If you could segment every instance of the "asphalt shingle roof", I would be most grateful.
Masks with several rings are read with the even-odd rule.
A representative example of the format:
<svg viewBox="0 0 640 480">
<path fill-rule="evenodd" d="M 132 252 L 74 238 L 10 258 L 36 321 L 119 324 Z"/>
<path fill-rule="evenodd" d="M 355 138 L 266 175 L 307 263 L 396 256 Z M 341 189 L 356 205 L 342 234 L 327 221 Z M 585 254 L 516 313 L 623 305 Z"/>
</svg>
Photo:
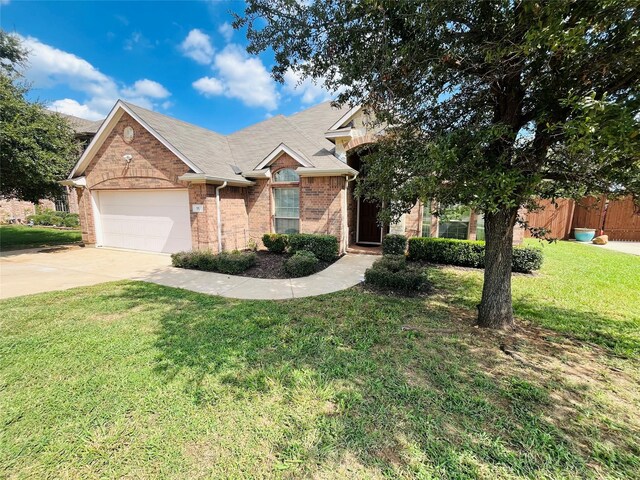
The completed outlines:
<svg viewBox="0 0 640 480">
<path fill-rule="evenodd" d="M 63 113 L 45 110 L 47 113 L 56 114 L 66 119 L 72 129 L 78 134 L 95 134 L 98 130 L 103 122 L 104 119 L 94 121 Z"/>
<path fill-rule="evenodd" d="M 253 125 L 227 136 L 182 121 L 129 103 L 122 102 L 191 162 L 207 174 L 226 179 L 236 179 L 240 177 L 231 166 L 235 165 L 243 172 L 254 170 L 260 162 L 282 143 L 301 154 L 316 168 L 349 168 L 333 154 L 334 145 L 324 138 L 324 132 L 347 111 L 346 107 L 341 109 L 332 108 L 330 102 L 325 102 L 288 117 L 279 115 Z"/>
</svg>

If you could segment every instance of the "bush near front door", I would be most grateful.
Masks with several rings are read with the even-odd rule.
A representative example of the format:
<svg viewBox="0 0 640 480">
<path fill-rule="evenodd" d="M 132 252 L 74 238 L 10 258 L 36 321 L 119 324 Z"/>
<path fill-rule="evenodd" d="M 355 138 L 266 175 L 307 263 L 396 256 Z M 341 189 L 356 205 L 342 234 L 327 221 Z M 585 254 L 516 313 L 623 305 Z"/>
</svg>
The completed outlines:
<svg viewBox="0 0 640 480">
<path fill-rule="evenodd" d="M 422 261 L 432 263 L 445 264 L 477 268 L 484 268 L 485 248 L 485 242 L 439 238 L 428 238 L 419 237 L 409 239 L 409 260 Z M 512 272 L 530 273 L 541 268 L 543 257 L 542 250 L 531 247 L 513 247 Z"/>
</svg>

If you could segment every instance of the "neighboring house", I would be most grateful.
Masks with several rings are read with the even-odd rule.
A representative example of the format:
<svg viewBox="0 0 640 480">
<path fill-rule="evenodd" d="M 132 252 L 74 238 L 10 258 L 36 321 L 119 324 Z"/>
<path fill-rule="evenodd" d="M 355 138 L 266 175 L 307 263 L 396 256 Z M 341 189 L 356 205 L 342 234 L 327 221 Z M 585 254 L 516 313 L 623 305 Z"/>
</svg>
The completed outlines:
<svg viewBox="0 0 640 480">
<path fill-rule="evenodd" d="M 31 202 L 14 199 L 6 199 L 0 197 L 0 222 L 26 222 L 26 217 L 35 213 L 36 205 Z M 78 154 L 82 153 L 100 127 L 102 120 L 94 121 L 56 112 L 47 111 L 46 113 L 57 114 L 65 118 L 75 133 L 75 138 L 80 143 L 81 150 Z M 53 200 L 47 199 L 42 199 L 37 203 L 41 208 L 74 213 L 78 213 L 78 203 L 75 189 L 66 187 L 66 195 L 58 199 Z"/>
<path fill-rule="evenodd" d="M 326 102 L 287 117 L 279 115 L 227 136 L 118 100 L 64 184 L 77 190 L 83 239 L 86 244 L 159 252 L 171 252 L 194 249 L 229 250 L 246 248 L 252 241 L 260 245 L 262 235 L 268 232 L 289 233 L 298 232 L 336 235 L 344 252 L 350 244 L 379 245 L 387 232 L 418 236 L 423 230 L 423 206 L 420 202 L 396 224 L 382 228 L 377 223 L 377 205 L 354 197 L 352 180 L 359 174 L 360 162 L 356 147 L 375 141 L 375 135 L 366 130 L 367 121 L 361 108 L 336 109 Z M 476 221 L 466 229 L 475 236 Z"/>
</svg>

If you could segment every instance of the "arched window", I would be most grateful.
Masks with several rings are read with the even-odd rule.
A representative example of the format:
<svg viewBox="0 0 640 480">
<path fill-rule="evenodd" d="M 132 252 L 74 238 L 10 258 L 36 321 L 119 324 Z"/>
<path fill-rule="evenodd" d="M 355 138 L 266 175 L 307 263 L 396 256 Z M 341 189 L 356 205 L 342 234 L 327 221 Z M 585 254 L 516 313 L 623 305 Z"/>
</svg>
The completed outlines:
<svg viewBox="0 0 640 480">
<path fill-rule="evenodd" d="M 288 168 L 284 168 L 279 170 L 274 174 L 273 179 L 274 182 L 299 182 L 299 175 L 292 169 Z"/>
</svg>

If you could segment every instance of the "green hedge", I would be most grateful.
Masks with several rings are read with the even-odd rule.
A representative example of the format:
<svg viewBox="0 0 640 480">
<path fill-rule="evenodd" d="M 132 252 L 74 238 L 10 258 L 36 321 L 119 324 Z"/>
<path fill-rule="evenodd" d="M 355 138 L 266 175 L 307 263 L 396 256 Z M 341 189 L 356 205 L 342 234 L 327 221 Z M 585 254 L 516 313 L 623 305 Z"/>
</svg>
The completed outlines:
<svg viewBox="0 0 640 480">
<path fill-rule="evenodd" d="M 175 253 L 171 255 L 172 263 L 174 267 L 207 271 L 218 272 L 228 274 L 238 274 L 244 272 L 256 263 L 257 255 L 253 252 L 224 252 L 220 254 L 215 254 L 210 251 L 204 250 L 196 250 L 192 251 Z"/>
<path fill-rule="evenodd" d="M 398 234 L 389 234 L 384 237 L 382 245 L 382 250 L 384 255 L 402 255 L 406 252 L 407 240 L 406 236 Z"/>
<path fill-rule="evenodd" d="M 27 222 L 31 222 L 35 225 L 52 226 L 56 226 L 77 227 L 79 224 L 79 214 L 54 211 L 54 210 L 47 209 L 33 215 L 30 215 L 26 217 Z"/>
<path fill-rule="evenodd" d="M 283 253 L 288 245 L 288 240 L 289 236 L 285 234 L 265 233 L 262 238 L 263 243 L 268 250 L 274 253 Z"/>
<path fill-rule="evenodd" d="M 429 290 L 430 286 L 425 268 L 407 266 L 406 260 L 404 256 L 385 256 L 373 263 L 372 267 L 365 271 L 365 284 L 384 289 L 409 292 L 423 292 Z"/>
<path fill-rule="evenodd" d="M 284 262 L 284 268 L 287 273 L 293 277 L 301 277 L 310 275 L 315 273 L 319 261 L 313 253 L 305 250 L 300 250 Z"/>
<path fill-rule="evenodd" d="M 339 248 L 337 237 L 331 235 L 309 234 L 292 234 L 288 236 L 288 245 L 289 253 L 293 254 L 302 250 L 311 252 L 319 259 L 325 261 L 333 261 L 338 254 Z"/>
<path fill-rule="evenodd" d="M 484 268 L 485 242 L 438 238 L 426 238 L 418 237 L 409 239 L 409 259 L 436 263 L 478 268 Z M 528 247 L 513 247 L 512 271 L 516 272 L 527 273 L 540 269 L 543 259 L 542 251 L 536 248 Z"/>
</svg>

